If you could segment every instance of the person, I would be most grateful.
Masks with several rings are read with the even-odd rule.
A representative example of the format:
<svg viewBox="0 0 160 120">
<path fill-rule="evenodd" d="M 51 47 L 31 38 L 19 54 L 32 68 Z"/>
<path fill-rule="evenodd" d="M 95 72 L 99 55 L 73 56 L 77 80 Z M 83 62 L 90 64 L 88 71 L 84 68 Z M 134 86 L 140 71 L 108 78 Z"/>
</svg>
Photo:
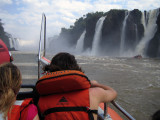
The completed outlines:
<svg viewBox="0 0 160 120">
<path fill-rule="evenodd" d="M 22 81 L 20 70 L 14 64 L 10 63 L 4 63 L 0 65 L 0 119 L 3 120 L 3 119 L 6 120 L 39 120 L 38 113 L 36 106 L 33 104 L 32 103 L 32 99 L 30 98 L 23 100 L 16 100 L 16 97 L 20 89 Z"/>
<path fill-rule="evenodd" d="M 53 57 L 50 64 L 45 66 L 43 69 L 46 73 L 46 75 L 42 76 L 36 84 L 36 88 L 38 92 L 40 95 L 40 99 L 38 103 L 38 105 L 42 114 L 47 117 L 46 120 L 49 119 L 61 119 L 65 120 L 72 119 L 83 119 L 87 120 L 88 119 L 92 119 L 97 120 L 97 112 L 99 104 L 103 102 L 104 103 L 109 102 L 115 99 L 117 95 L 117 92 L 112 88 L 108 86 L 101 84 L 94 80 L 90 81 L 86 75 L 84 73 L 81 67 L 78 65 L 76 60 L 74 56 L 68 53 L 62 52 L 63 53 L 59 53 Z M 89 110 L 89 111 L 86 110 L 88 114 L 82 113 L 80 113 L 81 109 L 79 107 L 81 106 L 87 106 Z M 49 106 L 49 109 L 45 107 Z M 78 110 L 80 112 L 78 114 L 77 112 Z M 47 89 L 49 91 L 46 93 Z M 50 82 L 54 82 L 53 84 Z M 90 84 L 88 87 L 88 83 Z M 83 83 L 78 83 L 81 82 Z M 84 87 L 79 87 L 82 86 Z M 46 95 L 48 96 L 43 96 Z M 74 110 L 73 108 L 74 105 Z M 65 108 L 68 107 L 70 108 Z M 77 108 L 78 105 L 78 109 Z"/>
<path fill-rule="evenodd" d="M 160 120 L 160 110 L 157 110 L 152 116 L 152 120 Z"/>
</svg>

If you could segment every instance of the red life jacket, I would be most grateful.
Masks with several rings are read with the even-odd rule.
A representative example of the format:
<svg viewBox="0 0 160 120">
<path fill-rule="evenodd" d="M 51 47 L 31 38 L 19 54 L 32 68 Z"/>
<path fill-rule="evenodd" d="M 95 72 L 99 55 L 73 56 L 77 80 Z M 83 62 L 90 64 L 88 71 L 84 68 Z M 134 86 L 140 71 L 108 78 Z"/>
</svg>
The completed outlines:
<svg viewBox="0 0 160 120">
<path fill-rule="evenodd" d="M 10 113 L 8 113 L 8 120 L 26 120 L 28 113 L 28 107 L 32 101 L 32 98 L 29 98 L 24 100 L 18 101 L 16 101 L 14 105 L 13 104 L 12 109 Z"/>
<path fill-rule="evenodd" d="M 90 83 L 89 79 L 85 76 L 85 74 L 79 71 L 71 70 L 67 70 L 63 71 L 60 71 L 56 72 L 48 73 L 39 79 L 39 80 L 36 84 L 36 88 L 40 96 L 38 103 L 38 105 L 39 109 L 43 116 L 45 120 L 52 120 L 50 119 L 57 120 L 70 120 L 74 119 L 79 120 L 85 120 L 94 119 L 92 114 L 93 112 L 97 113 L 97 110 L 90 110 L 89 93 Z"/>
</svg>

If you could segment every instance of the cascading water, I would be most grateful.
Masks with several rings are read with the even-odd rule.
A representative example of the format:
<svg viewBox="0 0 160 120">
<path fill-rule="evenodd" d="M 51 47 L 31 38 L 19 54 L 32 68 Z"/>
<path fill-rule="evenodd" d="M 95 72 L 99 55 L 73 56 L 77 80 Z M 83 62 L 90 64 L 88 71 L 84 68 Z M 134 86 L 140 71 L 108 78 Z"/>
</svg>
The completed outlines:
<svg viewBox="0 0 160 120">
<path fill-rule="evenodd" d="M 86 32 L 86 30 L 84 30 L 77 42 L 76 48 L 76 52 L 79 53 L 81 53 L 83 51 L 84 41 L 85 36 Z"/>
<path fill-rule="evenodd" d="M 136 41 L 136 45 L 138 42 L 138 33 L 137 24 L 135 24 L 135 29 Z"/>
<path fill-rule="evenodd" d="M 144 25 L 145 31 L 144 32 L 144 36 L 141 40 L 139 44 L 137 45 L 135 51 L 136 49 L 136 54 L 140 54 L 144 56 L 145 56 L 145 50 L 147 49 L 149 41 L 153 38 L 157 30 L 157 25 L 156 23 L 157 17 L 159 13 L 159 9 L 154 9 L 156 10 L 149 11 L 149 13 L 148 18 L 145 18 L 149 21 L 148 22 L 144 21 L 142 21 L 142 24 L 145 25 L 145 22 L 146 24 L 147 22 L 146 29 Z M 143 18 L 143 15 L 142 16 Z"/>
<path fill-rule="evenodd" d="M 146 30 L 146 26 L 147 22 L 146 24 L 147 21 L 145 16 L 145 12 L 142 12 L 141 23 L 142 23 L 144 27 L 144 31 Z"/>
<path fill-rule="evenodd" d="M 121 36 L 120 49 L 120 56 L 122 56 L 124 51 L 125 38 L 126 28 L 126 22 L 128 18 L 129 14 L 127 10 L 125 13 L 125 17 L 123 23 L 122 31 Z"/>
<path fill-rule="evenodd" d="M 15 38 L 10 37 L 9 40 L 10 48 L 13 49 L 18 50 L 19 46 L 19 40 Z"/>
<path fill-rule="evenodd" d="M 91 55 L 97 55 L 99 51 L 99 45 L 101 38 L 102 34 L 102 30 L 104 19 L 105 21 L 106 16 L 101 17 L 97 22 L 96 25 L 95 32 L 93 40 L 92 47 Z"/>
</svg>

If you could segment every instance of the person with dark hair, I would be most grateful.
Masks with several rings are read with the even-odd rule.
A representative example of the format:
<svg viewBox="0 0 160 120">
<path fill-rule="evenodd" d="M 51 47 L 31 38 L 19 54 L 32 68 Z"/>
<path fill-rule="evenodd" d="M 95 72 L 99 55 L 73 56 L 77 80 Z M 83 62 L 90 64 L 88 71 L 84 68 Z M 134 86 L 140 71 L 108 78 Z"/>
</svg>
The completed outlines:
<svg viewBox="0 0 160 120">
<path fill-rule="evenodd" d="M 77 62 L 74 56 L 68 53 L 60 53 L 56 55 L 52 58 L 50 65 L 46 65 L 43 70 L 48 72 L 52 72 L 64 70 L 77 70 L 82 72 L 82 70 L 77 63 Z"/>
<path fill-rule="evenodd" d="M 117 95 L 117 92 L 112 88 L 108 86 L 104 85 L 101 84 L 94 80 L 90 81 L 86 75 L 84 73 L 79 65 L 78 65 L 76 60 L 74 56 L 68 53 L 63 52 L 65 53 L 59 53 L 53 57 L 50 64 L 45 66 L 43 70 L 47 73 L 46 74 L 40 78 L 36 84 L 36 88 L 40 96 L 38 103 L 39 109 L 41 113 L 45 120 L 52 120 L 57 119 L 66 120 L 70 119 L 70 120 L 74 119 L 81 120 L 97 120 L 97 112 L 99 104 L 103 102 L 104 103 L 109 102 L 115 99 Z"/>
<path fill-rule="evenodd" d="M 155 112 L 152 116 L 152 120 L 160 120 L 160 110 L 159 110 Z"/>
<path fill-rule="evenodd" d="M 36 106 L 33 104 L 32 103 L 32 99 L 18 100 L 17 102 L 16 97 L 20 89 L 22 83 L 22 79 L 20 71 L 14 64 L 10 63 L 4 63 L 0 65 L 0 120 L 35 120 L 39 120 L 38 113 Z"/>
</svg>

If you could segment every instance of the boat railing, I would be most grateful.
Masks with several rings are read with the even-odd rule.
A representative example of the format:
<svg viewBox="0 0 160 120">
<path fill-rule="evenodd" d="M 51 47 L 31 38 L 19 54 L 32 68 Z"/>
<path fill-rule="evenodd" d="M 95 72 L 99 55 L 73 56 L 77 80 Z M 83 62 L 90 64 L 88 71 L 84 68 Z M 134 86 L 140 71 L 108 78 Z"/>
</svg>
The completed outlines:
<svg viewBox="0 0 160 120">
<path fill-rule="evenodd" d="M 40 74 L 40 64 L 41 56 L 45 56 L 46 46 L 46 17 L 44 13 L 42 15 L 41 29 L 40 32 L 39 48 L 38 55 L 38 79 L 41 77 L 39 76 Z M 43 51 L 42 49 L 43 46 Z M 43 41 L 43 45 L 42 43 Z"/>
<path fill-rule="evenodd" d="M 109 102 L 121 113 L 123 113 L 121 114 L 125 116 L 125 118 L 127 118 L 129 120 L 135 120 L 135 118 L 134 118 L 125 110 L 123 110 L 125 109 L 121 107 L 118 103 L 113 100 L 114 101 Z M 107 108 L 109 105 L 109 103 L 104 103 L 104 112 L 98 114 L 98 119 L 101 120 L 109 120 L 107 119 L 110 115 L 108 113 Z"/>
<path fill-rule="evenodd" d="M 123 112 L 123 116 L 124 115 L 130 120 L 135 120 L 135 118 L 134 118 L 125 110 L 116 102 L 115 101 L 111 101 L 112 105 L 114 105 L 122 114 Z"/>
</svg>

